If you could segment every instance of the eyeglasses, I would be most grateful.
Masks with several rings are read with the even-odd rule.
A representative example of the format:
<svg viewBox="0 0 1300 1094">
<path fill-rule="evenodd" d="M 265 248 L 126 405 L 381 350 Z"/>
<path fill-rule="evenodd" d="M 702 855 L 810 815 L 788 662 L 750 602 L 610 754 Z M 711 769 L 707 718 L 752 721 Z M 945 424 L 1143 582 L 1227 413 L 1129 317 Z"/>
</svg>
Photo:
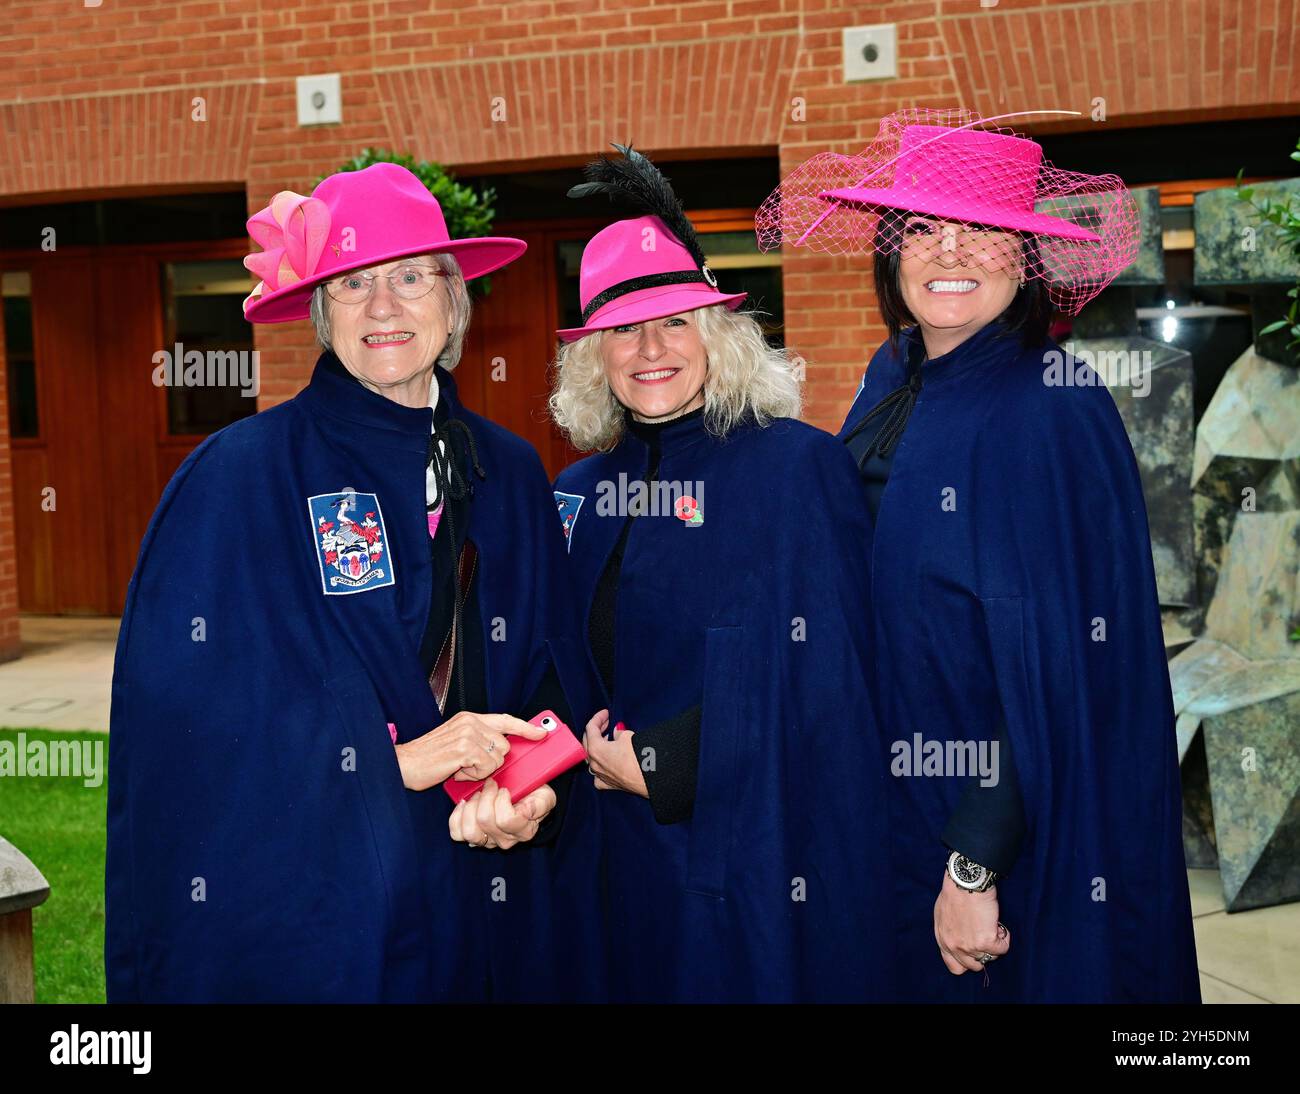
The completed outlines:
<svg viewBox="0 0 1300 1094">
<path fill-rule="evenodd" d="M 356 271 L 342 275 L 324 283 L 325 290 L 332 299 L 344 304 L 358 304 L 367 301 L 373 291 L 375 282 L 381 277 L 387 280 L 394 295 L 405 300 L 416 300 L 429 294 L 439 278 L 449 276 L 447 271 L 424 264 L 407 264 L 385 275 L 378 275 L 365 271 Z"/>
</svg>

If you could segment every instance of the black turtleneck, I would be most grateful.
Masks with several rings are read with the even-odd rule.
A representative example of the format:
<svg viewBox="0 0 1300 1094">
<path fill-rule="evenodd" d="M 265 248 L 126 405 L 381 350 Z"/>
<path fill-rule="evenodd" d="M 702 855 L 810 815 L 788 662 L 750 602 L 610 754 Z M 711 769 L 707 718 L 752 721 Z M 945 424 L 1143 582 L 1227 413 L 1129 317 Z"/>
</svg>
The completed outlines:
<svg viewBox="0 0 1300 1094">
<path fill-rule="evenodd" d="M 639 756 L 648 747 L 655 757 L 654 770 L 643 772 L 653 814 L 660 824 L 673 824 L 692 817 L 697 779 L 702 706 L 697 704 L 667 720 L 648 727 L 632 727 L 634 750 Z M 638 514 L 630 512 L 595 589 L 588 624 L 588 636 L 594 659 L 608 693 L 615 694 L 615 655 L 616 609 L 620 573 L 629 533 Z M 702 408 L 663 422 L 638 422 L 625 412 L 625 428 L 649 447 L 649 459 L 644 481 L 652 483 L 656 481 L 662 454 L 661 435 L 664 429 L 703 416 Z"/>
<path fill-rule="evenodd" d="M 925 359 L 924 343 L 918 338 L 906 342 L 906 384 L 889 394 L 866 414 L 845 439 L 845 444 L 857 462 L 866 488 L 869 509 L 874 520 L 878 514 L 882 497 L 891 471 L 893 457 L 923 382 L 921 366 Z"/>
</svg>

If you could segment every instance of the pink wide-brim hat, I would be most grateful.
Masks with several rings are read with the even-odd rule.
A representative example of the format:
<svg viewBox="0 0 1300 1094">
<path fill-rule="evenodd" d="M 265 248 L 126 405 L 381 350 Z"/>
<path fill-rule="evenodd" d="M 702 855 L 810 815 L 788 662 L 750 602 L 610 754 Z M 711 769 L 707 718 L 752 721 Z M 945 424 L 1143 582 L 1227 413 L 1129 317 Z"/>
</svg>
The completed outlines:
<svg viewBox="0 0 1300 1094">
<path fill-rule="evenodd" d="M 440 204 L 414 174 L 397 164 L 380 163 L 355 172 L 343 171 L 323 179 L 309 197 L 283 190 L 247 222 L 249 234 L 263 249 L 244 258 L 244 265 L 261 280 L 242 306 L 249 322 L 278 323 L 309 318 L 311 294 L 319 284 L 342 273 L 421 254 L 440 253 L 455 256 L 466 280 L 489 274 L 524 254 L 526 242 L 508 237 L 450 238 Z"/>
<path fill-rule="evenodd" d="M 918 215 L 955 223 L 972 232 L 986 227 L 1020 234 L 1017 260 L 1023 280 L 1041 279 L 1055 308 L 1075 315 L 1135 260 L 1140 246 L 1141 219 L 1135 197 L 1117 175 L 1083 173 L 1057 168 L 1044 158 L 1039 143 L 994 124 L 1013 116 L 1074 112 L 1036 111 L 986 118 L 966 109 L 905 108 L 882 118 L 876 138 L 859 154 L 820 153 L 793 170 L 760 207 L 754 221 L 760 249 L 767 252 L 789 243 L 833 255 L 859 255 L 898 248 L 911 216 Z"/>
<path fill-rule="evenodd" d="M 700 269 L 688 250 L 657 216 L 649 215 L 616 222 L 597 233 L 584 248 L 580 269 L 580 301 L 583 311 L 583 327 L 557 330 L 558 337 L 567 344 L 603 330 L 662 318 L 723 303 L 734 311 L 747 297 L 747 293 L 724 294 L 718 289 L 708 268 Z"/>
<path fill-rule="evenodd" d="M 1041 234 L 1064 239 L 1099 242 L 1099 235 L 1065 218 L 1033 211 L 1044 154 L 1040 145 L 1028 138 L 971 129 L 956 130 L 941 126 L 913 125 L 903 131 L 898 156 L 892 167 L 892 183 L 887 187 L 856 186 L 820 191 L 819 198 L 926 214 L 949 220 Z"/>
</svg>

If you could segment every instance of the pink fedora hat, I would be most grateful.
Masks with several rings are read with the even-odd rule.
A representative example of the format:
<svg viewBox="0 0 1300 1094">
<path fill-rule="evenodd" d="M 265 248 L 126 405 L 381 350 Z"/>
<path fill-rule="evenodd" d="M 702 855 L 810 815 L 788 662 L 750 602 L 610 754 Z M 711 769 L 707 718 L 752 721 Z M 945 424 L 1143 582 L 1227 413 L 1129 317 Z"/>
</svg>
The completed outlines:
<svg viewBox="0 0 1300 1094">
<path fill-rule="evenodd" d="M 691 254 L 658 216 L 649 215 L 614 223 L 598 232 L 584 248 L 580 271 L 580 299 L 584 326 L 556 331 L 562 341 L 571 342 L 598 331 L 656 319 L 722 303 L 735 310 L 746 297 L 747 293 L 723 294 L 707 266 L 697 264 Z"/>
<path fill-rule="evenodd" d="M 244 315 L 250 322 L 285 322 L 309 318 L 311 293 L 319 283 L 345 272 L 417 254 L 442 253 L 455 255 L 467 280 L 502 268 L 527 250 L 524 241 L 502 236 L 451 240 L 439 203 L 413 173 L 395 164 L 380 163 L 355 172 L 340 172 L 323 179 L 309 197 L 285 190 L 275 195 L 268 206 L 247 220 L 249 234 L 264 250 L 247 256 L 243 264 L 261 280 L 244 303 Z"/>
<path fill-rule="evenodd" d="M 584 249 L 580 267 L 580 298 L 583 326 L 556 331 L 561 341 L 572 342 L 598 331 L 661 318 L 722 303 L 735 310 L 748 294 L 724 294 L 718 289 L 716 278 L 708 266 L 696 232 L 668 181 L 649 159 L 629 146 L 612 144 L 623 156 L 615 161 L 603 156 L 583 169 L 586 182 L 573 186 L 567 194 L 571 199 L 604 194 L 617 206 L 641 215 L 616 222 L 597 233 Z"/>
</svg>

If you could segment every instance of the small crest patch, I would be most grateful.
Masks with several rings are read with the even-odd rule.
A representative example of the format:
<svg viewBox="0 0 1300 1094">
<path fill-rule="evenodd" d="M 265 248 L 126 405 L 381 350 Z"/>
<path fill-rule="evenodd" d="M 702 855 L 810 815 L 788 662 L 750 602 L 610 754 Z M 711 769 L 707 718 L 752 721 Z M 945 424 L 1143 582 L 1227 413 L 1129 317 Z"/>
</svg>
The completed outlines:
<svg viewBox="0 0 1300 1094">
<path fill-rule="evenodd" d="M 556 501 L 566 541 L 571 550 L 571 531 L 580 509 L 585 500 L 585 496 L 554 491 Z"/>
<path fill-rule="evenodd" d="M 381 509 L 376 496 L 346 488 L 338 492 L 313 496 L 308 499 L 316 553 L 321 572 L 323 592 L 329 595 L 345 595 L 394 585 L 394 576 Z"/>
</svg>

